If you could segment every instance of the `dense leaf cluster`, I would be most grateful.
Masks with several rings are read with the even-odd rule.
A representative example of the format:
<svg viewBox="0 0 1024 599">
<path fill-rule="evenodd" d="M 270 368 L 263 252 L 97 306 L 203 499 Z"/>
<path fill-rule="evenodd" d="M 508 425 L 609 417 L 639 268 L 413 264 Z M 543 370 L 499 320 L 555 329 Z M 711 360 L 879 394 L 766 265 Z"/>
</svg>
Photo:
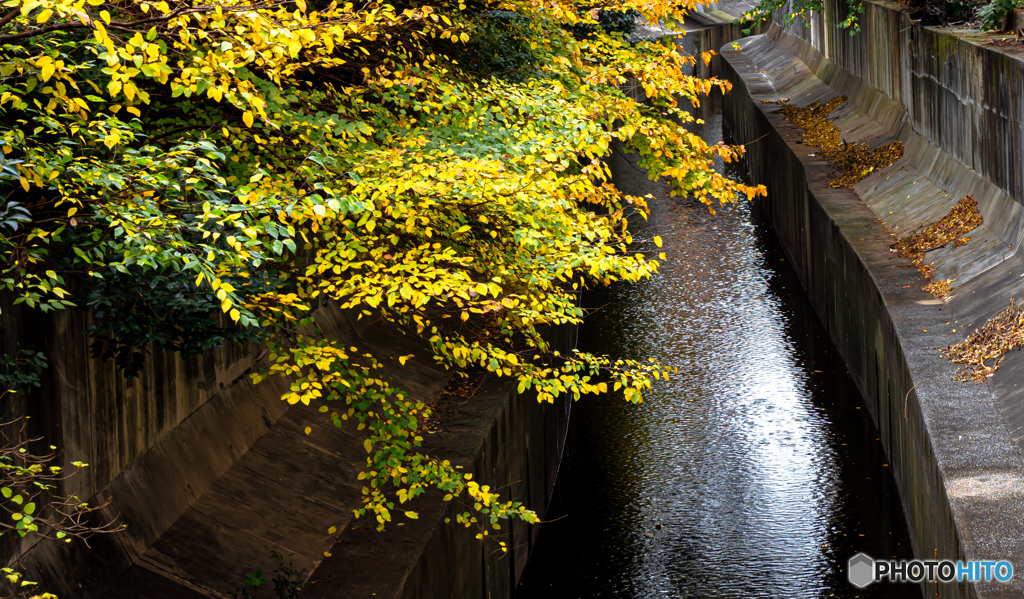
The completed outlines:
<svg viewBox="0 0 1024 599">
<path fill-rule="evenodd" d="M 583 319 L 576 300 L 581 286 L 643 280 L 657 270 L 656 247 L 634 245 L 627 218 L 647 211 L 645 199 L 624 195 L 611 184 L 605 160 L 616 142 L 639 154 L 641 166 L 708 204 L 764 193 L 714 173 L 714 159 L 736 160 L 743 148 L 707 144 L 684 127 L 692 118 L 681 106 L 727 83 L 686 76 L 695 60 L 671 44 L 624 40 L 622 33 L 634 17 L 670 25 L 694 7 L 694 0 L 620 1 L 584 8 L 552 0 L 352 3 L 298 0 L 220 0 L 207 4 L 162 0 L 9 0 L 0 22 L 0 143 L 5 159 L 0 187 L 8 203 L 0 249 L 0 285 L 29 307 L 46 311 L 75 307 L 94 311 L 93 350 L 130 372 L 139 370 L 148 346 L 194 354 L 221 343 L 255 338 L 271 346 L 271 368 L 255 377 L 285 376 L 288 402 L 323 402 L 324 415 L 339 425 L 351 420 L 368 435 L 364 514 L 372 514 L 383 527 L 400 504 L 430 488 L 470 499 L 471 507 L 458 521 L 487 529 L 510 515 L 534 520 L 536 515 L 418 448 L 429 406 L 382 381 L 375 357 L 313 331 L 313 310 L 328 301 L 360 315 L 386 319 L 427 343 L 439 365 L 454 369 L 481 368 L 536 391 L 541 400 L 620 390 L 635 402 L 666 367 L 581 353 L 564 356 L 552 351 L 539 330 Z"/>
<path fill-rule="evenodd" d="M 797 18 L 803 18 L 805 24 L 809 27 L 811 23 L 809 16 L 813 13 L 823 14 L 825 10 L 824 0 L 762 0 L 750 11 L 742 15 L 742 21 L 754 25 L 758 23 L 777 19 L 788 24 L 794 23 Z M 848 31 L 849 35 L 854 35 L 860 31 L 859 15 L 863 14 L 864 10 L 861 0 L 846 0 L 846 14 L 836 18 L 837 27 Z M 750 27 L 743 30 L 744 34 L 748 35 L 754 30 Z"/>
<path fill-rule="evenodd" d="M 22 350 L 13 357 L 5 354 L 0 358 L 0 397 L 8 392 L 26 394 L 41 386 L 41 373 L 47 367 L 48 359 L 44 353 L 27 350 Z"/>
<path fill-rule="evenodd" d="M 1014 10 L 1022 7 L 1020 0 L 992 0 L 992 1 L 976 9 L 975 15 L 981 22 L 981 26 L 982 30 L 994 30 L 999 31 L 1004 29 L 1007 24 L 1007 18 Z"/>
</svg>

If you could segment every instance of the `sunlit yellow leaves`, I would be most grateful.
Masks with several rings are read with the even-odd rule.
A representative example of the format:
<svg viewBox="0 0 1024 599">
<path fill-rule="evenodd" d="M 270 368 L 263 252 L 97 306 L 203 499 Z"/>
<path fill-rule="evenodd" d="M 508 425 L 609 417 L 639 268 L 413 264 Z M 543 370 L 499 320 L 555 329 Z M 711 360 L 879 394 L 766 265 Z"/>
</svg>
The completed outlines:
<svg viewBox="0 0 1024 599">
<path fill-rule="evenodd" d="M 632 238 L 630 218 L 647 218 L 647 199 L 625 195 L 613 185 L 607 159 L 620 141 L 638 157 L 639 167 L 708 203 L 753 196 L 763 191 L 719 177 L 713 170 L 714 159 L 736 160 L 743 149 L 707 144 L 685 128 L 692 116 L 680 107 L 728 83 L 690 78 L 691 67 L 712 55 L 686 56 L 673 44 L 628 43 L 599 31 L 581 42 L 565 26 L 590 18 L 571 3 L 531 0 L 502 5 L 530 21 L 522 47 L 534 49 L 531 66 L 512 76 L 479 77 L 463 52 L 477 52 L 479 7 L 461 4 L 402 8 L 333 3 L 307 7 L 307 0 L 281 4 L 212 3 L 189 7 L 141 0 L 113 4 L 92 0 L 21 0 L 21 12 L 0 33 L 25 32 L 42 49 L 5 55 L 0 103 L 10 125 L 3 139 L 6 157 L 17 159 L 21 190 L 44 192 L 58 224 L 34 227 L 29 275 L 13 284 L 26 294 L 63 299 L 67 285 L 43 271 L 68 255 L 75 265 L 68 276 L 112 272 L 131 277 L 174 276 L 215 309 L 218 328 L 257 331 L 273 349 L 253 383 L 281 376 L 281 399 L 291 405 L 317 403 L 324 423 L 361 436 L 367 453 L 361 514 L 390 523 L 395 497 L 403 504 L 431 488 L 444 490 L 445 499 L 468 498 L 472 509 L 455 517 L 460 524 L 495 531 L 508 516 L 536 522 L 536 515 L 419 449 L 431 410 L 384 382 L 375 358 L 320 335 L 306 338 L 296 331 L 316 331 L 313 308 L 335 306 L 360 319 L 386 320 L 431 346 L 418 360 L 457 370 L 484 369 L 544 401 L 616 391 L 634 403 L 668 372 L 662 366 L 578 353 L 557 355 L 541 331 L 582 322 L 578 293 L 593 286 L 642 280 L 657 272 L 658 262 Z M 695 6 L 691 0 L 625 1 L 655 23 Z M 88 242 L 68 252 L 66 237 L 50 243 L 55 227 L 71 227 Z M 57 21 L 65 28 L 58 34 L 38 33 Z M 410 368 L 411 353 L 387 362 Z"/>
</svg>

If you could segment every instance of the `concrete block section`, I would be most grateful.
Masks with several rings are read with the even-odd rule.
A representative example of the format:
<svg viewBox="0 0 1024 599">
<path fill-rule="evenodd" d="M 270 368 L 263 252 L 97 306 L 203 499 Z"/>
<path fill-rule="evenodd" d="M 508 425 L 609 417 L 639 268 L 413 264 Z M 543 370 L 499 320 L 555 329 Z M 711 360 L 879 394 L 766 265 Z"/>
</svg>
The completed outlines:
<svg viewBox="0 0 1024 599">
<path fill-rule="evenodd" d="M 373 518 L 354 519 L 353 510 L 361 505 L 363 483 L 356 477 L 366 466 L 365 433 L 356 430 L 354 421 L 336 428 L 316 406 L 288 405 L 280 399 L 288 382 L 273 378 L 255 387 L 244 374 L 226 385 L 133 462 L 90 500 L 94 503 L 111 502 L 105 514 L 129 525 L 124 532 L 93 538 L 91 550 L 81 543 L 38 542 L 22 559 L 30 577 L 64 599 L 123 598 L 144 599 L 226 597 L 242 588 L 246 574 L 262 569 L 268 579 L 278 564 L 271 552 L 279 553 L 309 582 L 307 597 L 510 597 L 540 526 L 505 522 L 499 533 L 511 551 L 504 556 L 494 540 L 476 540 L 477 530 L 454 524 L 455 515 L 469 509 L 459 500 L 445 503 L 436 491 L 402 507 L 419 513 L 419 519 L 405 518 L 398 509 L 387 531 L 377 533 Z M 539 405 L 533 396 L 518 396 L 512 383 L 479 375 L 480 386 L 472 397 L 450 397 L 440 393 L 453 374 L 435 366 L 430 348 L 381 321 L 365 326 L 326 306 L 316 314 L 320 332 L 373 353 L 383 365 L 380 375 L 414 399 L 435 405 L 437 433 L 426 436 L 423 453 L 451 461 L 506 497 L 543 513 L 549 499 L 566 428 L 566 403 Z M 548 335 L 555 347 L 566 352 L 574 347 L 575 333 L 555 329 Z M 397 357 L 413 355 L 403 367 Z"/>
<path fill-rule="evenodd" d="M 936 349 L 958 341 L 1021 294 L 1024 266 L 1003 242 L 1020 229 L 1012 199 L 974 171 L 913 130 L 904 108 L 817 52 L 805 41 L 775 27 L 766 35 L 748 39 L 723 49 L 723 74 L 735 87 L 724 99 L 725 123 L 737 143 L 747 144 L 747 161 L 755 181 L 767 185 L 769 197 L 758 201 L 782 243 L 874 416 L 899 486 L 917 557 L 922 559 L 1009 560 L 1020 572 L 1024 565 L 1024 464 L 1018 444 L 1024 429 L 1024 397 L 1013 372 L 1023 372 L 1019 356 L 1013 356 L 994 378 L 1003 382 L 979 384 L 952 381 L 956 367 L 942 359 Z M 852 190 L 830 188 L 835 172 L 816 149 L 801 144 L 803 133 L 774 111 L 780 98 L 801 106 L 841 95 L 850 100 L 831 116 L 847 141 L 876 146 L 899 139 L 905 146 L 904 159 L 856 184 Z M 929 253 L 938 271 L 957 277 L 950 301 L 937 300 L 921 289 L 926 281 L 910 263 L 889 250 L 896 237 L 941 217 L 963 195 L 974 192 L 986 221 L 965 247 Z M 921 588 L 927 597 L 1024 597 L 1024 576 L 1008 582 L 927 584 Z"/>
<path fill-rule="evenodd" d="M 528 550 L 540 527 L 503 522 L 497 532 L 511 550 L 504 555 L 495 540 L 476 540 L 477 528 L 456 524 L 454 516 L 469 509 L 463 497 L 446 503 L 436 494 L 429 494 L 409 506 L 420 514 L 416 521 L 397 516 L 384 532 L 375 531 L 376 522 L 367 519 L 351 520 L 311 578 L 304 596 L 311 599 L 342 597 L 371 599 L 510 598 L 526 561 Z M 437 434 L 428 439 L 427 453 L 461 466 L 509 499 L 523 502 L 541 514 L 549 499 L 555 470 L 543 470 L 546 459 L 557 455 L 565 435 L 564 420 L 557 435 L 543 435 L 543 426 L 554 427 L 558 421 L 556 413 L 565 411 L 565 404 L 540 404 L 531 396 L 519 396 L 511 385 L 498 381 L 487 382 L 471 401 L 451 400 L 439 407 L 447 420 Z M 524 489 L 529 482 L 530 493 L 515 494 L 517 489 Z M 532 492 L 540 486 L 542 493 Z"/>
</svg>

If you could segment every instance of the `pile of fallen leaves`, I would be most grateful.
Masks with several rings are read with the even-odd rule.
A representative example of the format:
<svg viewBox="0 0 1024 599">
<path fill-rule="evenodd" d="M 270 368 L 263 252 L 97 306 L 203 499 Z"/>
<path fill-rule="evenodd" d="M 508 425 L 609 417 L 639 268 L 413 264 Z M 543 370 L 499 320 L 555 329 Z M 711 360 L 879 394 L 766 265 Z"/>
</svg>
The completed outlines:
<svg viewBox="0 0 1024 599">
<path fill-rule="evenodd" d="M 453 399 L 466 398 L 474 396 L 481 386 L 483 381 L 478 379 L 456 375 L 449 382 L 440 393 L 438 398 L 439 402 Z"/>
<path fill-rule="evenodd" d="M 925 253 L 942 247 L 952 242 L 957 246 L 964 245 L 970 237 L 960 237 L 983 224 L 983 218 L 978 209 L 977 203 L 971 195 L 962 199 L 940 220 L 898 240 L 891 248 L 901 256 L 908 259 L 919 269 L 924 278 L 929 279 L 934 275 L 935 269 L 933 265 L 923 263 Z M 937 281 L 923 288 L 937 297 L 944 297 L 949 291 L 949 281 Z"/>
<path fill-rule="evenodd" d="M 942 298 L 948 295 L 951 290 L 951 279 L 945 280 L 937 280 L 929 283 L 922 289 L 928 292 L 933 296 L 937 298 Z"/>
<path fill-rule="evenodd" d="M 847 100 L 846 95 L 830 99 L 826 104 L 815 102 L 803 108 L 791 105 L 786 105 L 773 112 L 780 114 L 805 132 L 803 140 L 804 145 L 816 146 L 827 152 L 841 150 L 842 144 L 839 129 L 826 119 L 830 113 Z"/>
<path fill-rule="evenodd" d="M 458 406 L 465 404 L 469 399 L 475 396 L 480 389 L 484 381 L 478 378 L 466 377 L 456 374 L 441 391 L 435 400 L 430 406 L 430 411 L 428 417 L 423 419 L 417 433 L 434 433 L 447 431 L 453 414 L 458 411 Z"/>
<path fill-rule="evenodd" d="M 983 382 L 994 374 L 1006 353 L 1024 345 L 1024 308 L 1019 307 L 1012 298 L 1008 307 L 994 316 L 962 342 L 941 349 L 943 357 L 955 363 L 967 365 L 956 372 L 955 380 Z M 985 365 L 986 360 L 991 365 Z"/>
<path fill-rule="evenodd" d="M 827 119 L 831 112 L 847 100 L 846 95 L 831 99 L 825 104 L 815 102 L 803 108 L 787 105 L 774 112 L 780 114 L 799 128 L 805 131 L 802 144 L 821 148 L 823 155 L 832 166 L 842 173 L 838 178 L 830 182 L 830 186 L 836 188 L 850 188 L 871 173 L 891 165 L 903 157 L 903 143 L 897 140 L 876 148 L 857 143 L 845 143 L 840 134 L 840 130 Z"/>
<path fill-rule="evenodd" d="M 844 173 L 840 178 L 830 182 L 830 186 L 836 188 L 850 188 L 873 172 L 889 166 L 902 158 L 903 154 L 903 144 L 899 141 L 894 141 L 874 149 L 858 143 L 849 144 L 845 150 L 833 153 L 825 152 L 826 157 L 830 163 Z"/>
</svg>

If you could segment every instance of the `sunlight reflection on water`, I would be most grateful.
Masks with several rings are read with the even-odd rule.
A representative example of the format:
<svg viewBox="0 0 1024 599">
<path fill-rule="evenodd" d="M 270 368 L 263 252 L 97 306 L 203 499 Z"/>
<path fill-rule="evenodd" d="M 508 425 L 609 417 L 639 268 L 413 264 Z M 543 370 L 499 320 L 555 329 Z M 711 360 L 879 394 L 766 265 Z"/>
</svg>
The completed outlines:
<svg viewBox="0 0 1024 599">
<path fill-rule="evenodd" d="M 650 282 L 590 293 L 583 300 L 588 308 L 601 308 L 581 330 L 581 349 L 619 356 L 656 357 L 680 370 L 670 382 L 659 382 L 642 406 L 626 405 L 619 397 L 585 401 L 573 407 L 573 427 L 556 497 L 548 518 L 565 517 L 544 527 L 516 597 L 522 599 L 541 597 L 921 597 L 916 586 L 874 586 L 859 591 L 846 582 L 845 562 L 860 549 L 877 556 L 910 557 L 904 520 L 876 433 L 849 378 L 839 362 L 795 278 L 747 202 L 719 209 L 716 217 L 693 200 L 670 198 L 665 184 L 651 181 L 622 160 L 614 168 L 619 186 L 632 195 L 654 194 L 651 217 L 637 237 L 662 236 L 668 260 Z M 721 117 L 712 117 L 705 130 L 708 143 L 721 139 Z"/>
</svg>

